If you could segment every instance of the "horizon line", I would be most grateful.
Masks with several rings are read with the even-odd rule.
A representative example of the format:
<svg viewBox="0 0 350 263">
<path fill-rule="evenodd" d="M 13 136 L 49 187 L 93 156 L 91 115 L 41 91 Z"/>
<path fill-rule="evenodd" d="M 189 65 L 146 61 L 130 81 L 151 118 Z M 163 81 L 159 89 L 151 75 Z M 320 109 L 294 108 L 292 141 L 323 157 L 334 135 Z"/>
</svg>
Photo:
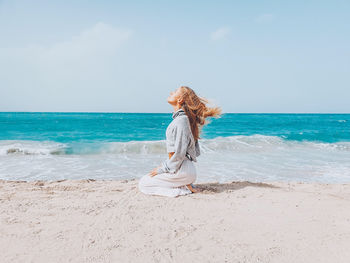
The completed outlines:
<svg viewBox="0 0 350 263">
<path fill-rule="evenodd" d="M 109 113 L 114 114 L 112 113 L 133 114 L 169 114 L 173 113 L 172 111 L 166 112 L 118 112 L 110 111 L 112 112 L 104 111 L 0 111 L 0 113 L 104 113 L 108 114 Z M 221 114 L 350 114 L 350 112 L 299 112 L 224 112 Z"/>
</svg>

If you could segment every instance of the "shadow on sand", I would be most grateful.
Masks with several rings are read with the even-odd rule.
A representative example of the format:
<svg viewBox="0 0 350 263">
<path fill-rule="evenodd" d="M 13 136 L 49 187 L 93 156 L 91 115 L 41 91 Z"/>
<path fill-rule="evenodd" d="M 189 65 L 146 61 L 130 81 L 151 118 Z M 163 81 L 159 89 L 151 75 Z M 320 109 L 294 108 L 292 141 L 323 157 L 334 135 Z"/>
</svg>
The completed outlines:
<svg viewBox="0 0 350 263">
<path fill-rule="evenodd" d="M 243 182 L 220 183 L 202 183 L 194 184 L 194 187 L 200 190 L 202 193 L 207 194 L 218 193 L 225 192 L 229 192 L 234 190 L 238 190 L 249 186 L 252 187 L 276 188 L 281 188 L 279 187 L 271 184 L 263 183 L 255 183 L 247 181 L 243 181 Z"/>
</svg>

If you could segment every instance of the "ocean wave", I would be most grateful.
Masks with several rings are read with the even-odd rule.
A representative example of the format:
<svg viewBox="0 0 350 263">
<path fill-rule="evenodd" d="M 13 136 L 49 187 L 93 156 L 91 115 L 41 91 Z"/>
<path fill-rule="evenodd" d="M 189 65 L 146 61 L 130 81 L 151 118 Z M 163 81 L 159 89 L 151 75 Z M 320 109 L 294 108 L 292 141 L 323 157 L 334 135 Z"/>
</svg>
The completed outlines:
<svg viewBox="0 0 350 263">
<path fill-rule="evenodd" d="M 166 154 L 166 145 L 164 140 L 158 141 L 140 141 L 118 142 L 84 142 L 60 143 L 49 141 L 39 142 L 41 141 L 14 141 L 9 140 L 5 141 L 0 141 L 0 155 L 77 155 L 100 154 Z M 260 152 L 274 150 L 288 150 L 300 148 L 304 150 L 311 149 L 315 149 L 337 151 L 350 151 L 350 142 L 343 142 L 329 143 L 306 141 L 299 141 L 287 140 L 281 137 L 275 136 L 266 136 L 257 134 L 249 136 L 239 136 L 219 137 L 212 139 L 200 139 L 199 143 L 202 153 L 229 152 Z"/>
<path fill-rule="evenodd" d="M 24 155 L 43 155 L 60 154 L 64 154 L 65 152 L 66 145 L 61 143 L 46 141 L 42 142 L 36 141 L 18 141 L 7 140 L 3 141 L 0 141 L 0 156 L 3 155 L 21 154 Z"/>
<path fill-rule="evenodd" d="M 14 141 L 10 140 L 0 141 L 0 156 L 7 155 L 67 155 L 106 154 L 155 154 L 159 153 L 160 154 L 166 152 L 165 141 L 141 141 L 119 142 L 82 142 L 60 143 L 49 141 L 30 141 L 18 140 Z"/>
</svg>

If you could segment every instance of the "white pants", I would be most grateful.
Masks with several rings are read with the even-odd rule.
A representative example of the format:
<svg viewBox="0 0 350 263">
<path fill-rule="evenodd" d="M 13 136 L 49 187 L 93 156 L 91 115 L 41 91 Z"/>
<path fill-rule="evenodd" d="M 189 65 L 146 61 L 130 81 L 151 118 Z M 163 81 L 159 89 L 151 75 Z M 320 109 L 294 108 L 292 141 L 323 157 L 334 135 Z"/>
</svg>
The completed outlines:
<svg viewBox="0 0 350 263">
<path fill-rule="evenodd" d="M 196 169 L 194 165 L 190 160 L 186 158 L 181 165 L 179 169 L 175 174 L 169 173 L 164 173 L 158 174 L 152 177 L 148 174 L 144 175 L 139 182 L 139 190 L 145 194 L 166 196 L 171 197 L 176 197 L 176 196 L 189 194 L 192 192 L 184 186 L 195 182 L 197 176 Z"/>
</svg>

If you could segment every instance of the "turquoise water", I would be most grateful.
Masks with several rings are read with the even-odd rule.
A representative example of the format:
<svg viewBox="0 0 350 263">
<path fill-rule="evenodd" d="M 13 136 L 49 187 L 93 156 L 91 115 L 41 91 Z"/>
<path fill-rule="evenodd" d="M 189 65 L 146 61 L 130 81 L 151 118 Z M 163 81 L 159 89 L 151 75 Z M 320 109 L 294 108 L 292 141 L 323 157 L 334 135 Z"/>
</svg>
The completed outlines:
<svg viewBox="0 0 350 263">
<path fill-rule="evenodd" d="M 0 179 L 21 179 L 25 180 L 40 179 L 92 178 L 103 179 L 137 178 L 161 162 L 166 157 L 165 142 L 165 129 L 172 119 L 170 113 L 151 114 L 147 113 L 35 113 L 1 112 L 0 117 Z M 198 179 L 223 181 L 232 180 L 290 180 L 336 182 L 348 181 L 350 177 L 350 114 L 225 114 L 219 119 L 210 119 L 211 123 L 203 128 L 200 142 L 202 153 L 196 166 L 201 175 Z M 22 166 L 18 167 L 19 162 Z"/>
<path fill-rule="evenodd" d="M 47 140 L 59 142 L 90 141 L 120 141 L 124 142 L 133 140 L 142 141 L 165 139 L 165 129 L 171 121 L 171 114 L 121 113 L 4 113 L 0 114 L 0 139 L 5 140 L 25 140 L 42 141 Z M 221 119 L 211 119 L 211 123 L 203 129 L 202 138 L 211 139 L 220 136 L 250 135 L 257 134 L 280 137 L 289 140 L 303 140 L 327 142 L 350 141 L 350 114 L 224 114 Z"/>
</svg>

